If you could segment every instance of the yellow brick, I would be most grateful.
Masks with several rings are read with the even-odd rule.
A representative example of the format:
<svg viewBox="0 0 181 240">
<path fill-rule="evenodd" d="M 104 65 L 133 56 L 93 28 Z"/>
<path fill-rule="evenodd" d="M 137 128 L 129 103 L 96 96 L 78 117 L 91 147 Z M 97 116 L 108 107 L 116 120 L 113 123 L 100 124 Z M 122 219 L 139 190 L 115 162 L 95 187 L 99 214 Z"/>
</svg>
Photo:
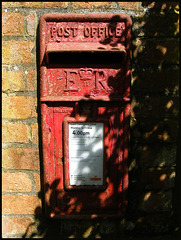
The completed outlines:
<svg viewBox="0 0 181 240">
<path fill-rule="evenodd" d="M 137 10 L 139 6 L 139 2 L 118 2 L 119 6 L 124 8 L 127 9 L 133 9 Z"/>
<path fill-rule="evenodd" d="M 32 141 L 34 144 L 38 144 L 38 124 L 36 123 L 34 124 L 32 124 Z"/>
<path fill-rule="evenodd" d="M 31 190 L 31 181 L 28 176 L 27 174 L 20 172 L 16 173 L 2 173 L 2 191 L 15 192 L 30 192 Z"/>
<path fill-rule="evenodd" d="M 36 192 L 40 192 L 41 191 L 40 182 L 40 175 L 38 173 L 34 173 L 35 185 L 35 190 Z"/>
<path fill-rule="evenodd" d="M 4 2 L 2 3 L 2 7 L 29 7 L 33 8 L 31 7 L 38 8 L 66 8 L 68 6 L 68 2 L 37 2 L 33 1 L 35 2 Z"/>
<path fill-rule="evenodd" d="M 42 2 L 44 8 L 66 8 L 68 6 L 68 2 Z"/>
<path fill-rule="evenodd" d="M 21 13 L 17 13 L 3 12 L 2 15 L 2 33 L 5 35 L 22 35 L 23 33 L 23 15 Z"/>
<path fill-rule="evenodd" d="M 20 91 L 24 90 L 23 79 L 23 72 L 21 71 L 7 71 L 4 67 L 2 70 L 2 90 L 5 91 L 9 90 L 16 91 Z"/>
<path fill-rule="evenodd" d="M 27 89 L 33 91 L 35 91 L 37 88 L 37 81 L 36 70 L 32 69 L 34 70 L 29 70 L 28 69 L 26 78 L 27 82 Z"/>
<path fill-rule="evenodd" d="M 38 149 L 24 148 L 8 148 L 6 149 L 2 149 L 2 167 L 8 169 L 24 169 L 39 170 L 39 153 Z"/>
<path fill-rule="evenodd" d="M 41 211 L 41 202 L 38 196 L 32 195 L 18 195 L 20 196 L 12 195 L 5 195 L 3 196 L 2 197 L 2 213 L 7 214 L 35 214 L 36 209 L 39 209 L 39 214 Z"/>
<path fill-rule="evenodd" d="M 31 13 L 27 16 L 27 32 L 30 36 L 34 36 L 35 34 L 36 23 L 36 19 L 35 14 Z"/>
<path fill-rule="evenodd" d="M 25 119 L 28 118 L 35 117 L 37 116 L 36 109 L 36 102 L 35 98 L 31 97 L 17 96 L 13 96 L 9 97 L 5 94 L 3 94 L 2 101 L 2 116 L 5 118 Z"/>
<path fill-rule="evenodd" d="M 15 234 L 20 234 L 24 235 L 28 228 L 28 232 L 29 234 L 33 233 L 33 226 L 34 221 L 32 217 L 24 217 L 26 216 L 21 217 L 13 216 L 14 217 L 9 216 L 3 217 L 2 218 L 2 234 L 12 234 L 17 233 Z"/>
<path fill-rule="evenodd" d="M 72 7 L 76 9 L 79 8 L 104 8 L 108 7 L 106 8 L 110 7 L 110 3 L 108 2 L 72 2 Z"/>
<path fill-rule="evenodd" d="M 34 59 L 34 54 L 32 53 L 33 49 L 35 46 L 35 42 L 31 41 L 16 41 L 12 40 L 14 41 L 3 41 L 2 46 L 2 63 L 5 64 L 11 64 L 28 63 L 32 63 Z"/>
<path fill-rule="evenodd" d="M 5 142 L 19 142 L 17 143 L 23 142 L 21 143 L 26 142 L 24 143 L 28 142 L 28 130 L 26 125 L 22 123 L 3 123 L 2 126 L 2 141 Z"/>
</svg>

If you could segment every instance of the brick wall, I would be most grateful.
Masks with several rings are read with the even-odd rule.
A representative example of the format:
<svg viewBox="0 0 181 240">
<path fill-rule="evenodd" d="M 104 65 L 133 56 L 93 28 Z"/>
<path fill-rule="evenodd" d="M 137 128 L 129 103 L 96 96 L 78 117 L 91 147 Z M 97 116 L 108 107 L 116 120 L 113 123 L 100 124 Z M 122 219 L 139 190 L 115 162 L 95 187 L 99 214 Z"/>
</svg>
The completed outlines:
<svg viewBox="0 0 181 240">
<path fill-rule="evenodd" d="M 177 178 L 178 174 L 177 159 L 178 125 L 179 119 L 178 115 L 179 59 L 179 49 L 178 45 L 179 31 L 179 7 L 178 2 L 74 2 L 2 2 L 2 9 L 2 134 L 2 192 L 2 210 L 3 216 L 2 229 L 4 237 L 40 237 L 49 236 L 53 233 L 59 235 L 70 236 L 93 237 L 112 236 L 116 229 L 121 236 L 126 238 L 132 234 L 149 236 L 177 232 L 178 228 L 177 215 L 174 211 L 174 207 L 178 202 Z M 129 172 L 130 182 L 128 196 L 128 210 L 126 216 L 120 222 L 108 221 L 85 223 L 77 222 L 75 226 L 70 221 L 61 223 L 45 220 L 42 214 L 41 192 L 40 185 L 41 167 L 39 143 L 39 108 L 37 100 L 37 75 L 38 33 L 38 22 L 41 15 L 52 12 L 66 13 L 125 13 L 131 16 L 133 21 L 132 38 L 133 61 L 132 66 L 132 102 L 131 125 L 131 147 Z"/>
</svg>

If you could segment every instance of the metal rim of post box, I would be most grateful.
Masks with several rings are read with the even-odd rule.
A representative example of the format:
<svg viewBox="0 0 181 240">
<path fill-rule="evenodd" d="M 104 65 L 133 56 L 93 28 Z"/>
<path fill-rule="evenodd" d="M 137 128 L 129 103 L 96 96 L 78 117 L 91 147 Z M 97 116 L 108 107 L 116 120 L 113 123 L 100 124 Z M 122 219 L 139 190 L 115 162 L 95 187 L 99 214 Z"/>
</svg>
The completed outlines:
<svg viewBox="0 0 181 240">
<path fill-rule="evenodd" d="M 95 52 L 97 51 L 102 52 L 122 52 L 126 55 L 125 74 L 126 78 L 130 79 L 131 72 L 130 68 L 131 53 L 130 49 L 131 37 L 131 32 L 132 20 L 128 15 L 124 14 L 70 14 L 48 13 L 41 16 L 40 21 L 40 82 L 40 97 L 42 113 L 42 121 L 43 131 L 48 131 L 52 133 L 53 129 L 49 128 L 49 130 L 45 128 L 44 124 L 45 118 L 44 113 L 50 113 L 50 119 L 52 118 L 53 106 L 53 102 L 60 102 L 64 101 L 71 102 L 73 97 L 53 96 L 48 96 L 44 95 L 44 77 L 42 77 L 46 69 L 48 62 L 48 54 L 52 52 Z M 100 22 L 104 21 L 109 23 L 110 22 L 114 22 L 121 21 L 125 22 L 126 27 L 125 40 L 125 45 L 120 44 L 115 47 L 108 46 L 103 49 L 98 42 L 92 45 L 88 43 L 86 47 L 81 48 L 80 44 L 72 43 L 68 45 L 65 43 L 52 45 L 52 43 L 46 44 L 46 23 L 51 21 L 58 22 L 81 22 L 88 22 L 95 21 Z M 83 213 L 79 216 L 79 214 L 74 214 L 69 216 L 65 214 L 48 213 L 50 217 L 77 218 L 85 218 L 112 217 L 121 217 L 125 209 L 124 203 L 118 211 L 119 212 L 109 211 L 105 213 L 98 214 L 89 212 L 87 214 Z M 115 100 L 121 102 L 126 102 L 127 110 L 124 109 L 124 114 L 126 114 L 125 111 L 129 114 L 130 108 L 130 93 L 129 91 L 120 96 L 114 99 Z M 110 101 L 109 97 L 105 96 L 101 98 L 88 97 L 84 96 L 74 96 L 74 101 L 76 102 L 80 100 L 91 100 Z M 43 143 L 43 158 L 47 159 L 45 147 Z M 129 136 L 125 136 L 125 133 L 123 136 L 126 140 L 124 145 L 127 145 L 129 140 Z M 45 136 L 42 136 L 43 142 L 46 141 Z M 128 170 L 125 166 L 125 174 L 127 174 Z M 75 117 L 73 121 L 78 121 Z M 48 108 L 48 102 L 51 103 Z M 127 184 L 125 181 L 125 187 Z M 55 199 L 52 201 L 56 201 Z M 124 196 L 121 197 L 124 198 Z M 122 200 L 125 201 L 125 199 Z"/>
</svg>

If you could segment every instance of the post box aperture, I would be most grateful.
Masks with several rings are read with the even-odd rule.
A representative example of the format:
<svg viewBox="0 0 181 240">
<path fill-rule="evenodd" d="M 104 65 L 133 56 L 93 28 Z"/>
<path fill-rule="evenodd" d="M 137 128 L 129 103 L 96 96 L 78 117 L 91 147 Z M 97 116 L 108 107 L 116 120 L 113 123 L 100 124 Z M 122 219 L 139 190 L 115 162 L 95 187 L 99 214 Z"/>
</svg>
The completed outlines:
<svg viewBox="0 0 181 240">
<path fill-rule="evenodd" d="M 46 214 L 52 217 L 110 217 L 123 216 L 126 208 L 126 191 L 128 187 L 128 169 L 129 135 L 130 95 L 130 83 L 131 73 L 130 58 L 131 20 L 128 15 L 98 14 L 44 14 L 40 20 L 40 91 L 42 138 L 45 199 Z"/>
</svg>

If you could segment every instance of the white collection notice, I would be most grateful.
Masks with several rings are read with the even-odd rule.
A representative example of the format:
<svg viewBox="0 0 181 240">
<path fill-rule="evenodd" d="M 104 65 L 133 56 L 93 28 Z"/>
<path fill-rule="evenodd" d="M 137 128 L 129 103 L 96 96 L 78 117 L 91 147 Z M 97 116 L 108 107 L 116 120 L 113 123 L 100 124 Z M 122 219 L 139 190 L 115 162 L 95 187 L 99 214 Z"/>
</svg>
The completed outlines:
<svg viewBox="0 0 181 240">
<path fill-rule="evenodd" d="M 80 123 L 69 123 L 69 173 L 70 185 L 82 186 L 89 185 L 87 186 L 96 185 L 103 185 L 103 164 L 104 134 L 104 124 L 102 123 L 91 122 L 91 123 L 85 122 L 87 123 L 78 122 Z"/>
</svg>

